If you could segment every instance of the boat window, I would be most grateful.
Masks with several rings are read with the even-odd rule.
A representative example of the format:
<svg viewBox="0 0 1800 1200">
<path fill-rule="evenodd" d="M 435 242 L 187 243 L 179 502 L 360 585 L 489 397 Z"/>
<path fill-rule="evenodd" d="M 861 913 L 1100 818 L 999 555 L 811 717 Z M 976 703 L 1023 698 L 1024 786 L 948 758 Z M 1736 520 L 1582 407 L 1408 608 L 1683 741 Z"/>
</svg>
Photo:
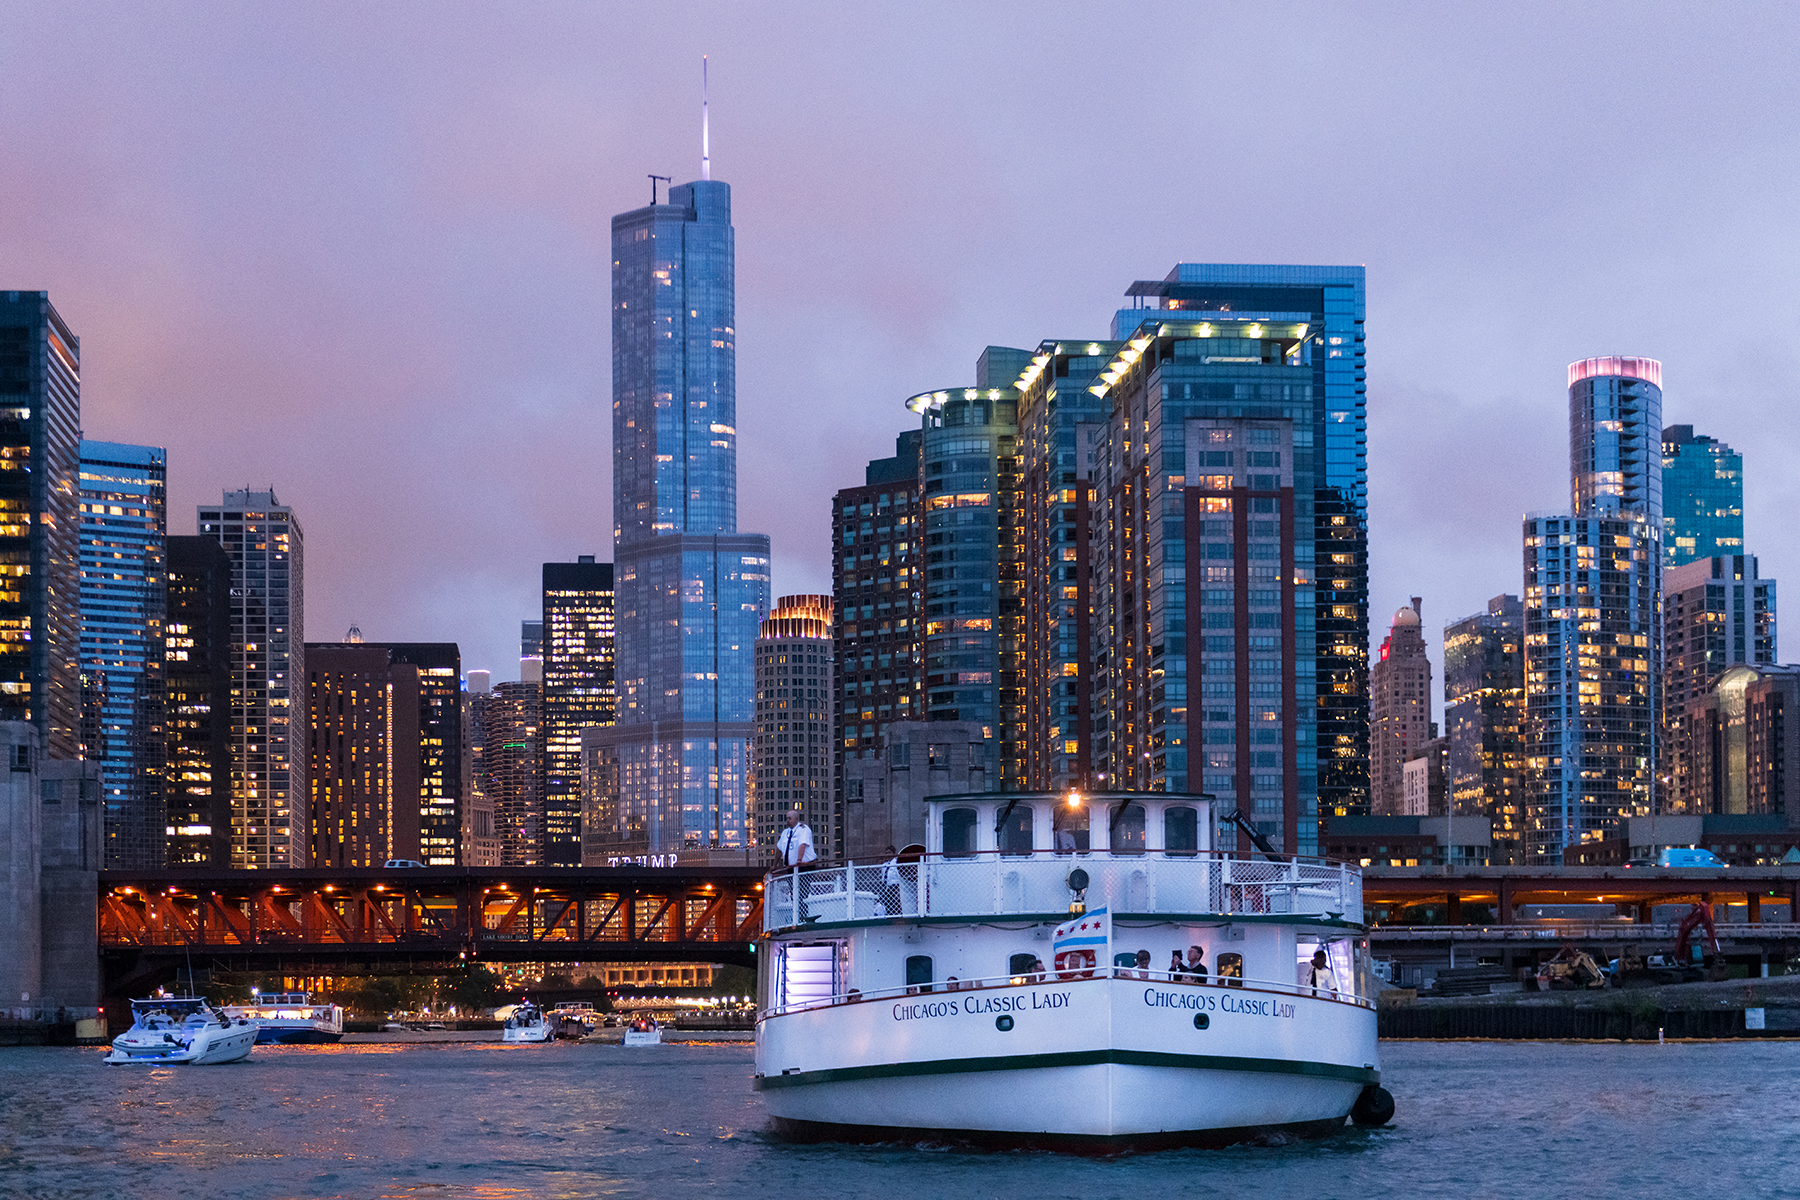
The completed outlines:
<svg viewBox="0 0 1800 1200">
<path fill-rule="evenodd" d="M 1327 940 L 1303 938 L 1296 941 L 1296 981 L 1300 986 L 1314 988 L 1314 994 L 1350 994 L 1353 990 L 1351 982 L 1355 977 L 1352 942 L 1346 938 Z M 1315 978 L 1316 957 L 1319 952 L 1325 953 L 1324 973 Z"/>
<path fill-rule="evenodd" d="M 933 979 L 933 959 L 927 955 L 913 955 L 906 958 L 906 984 L 910 992 L 931 992 Z"/>
<path fill-rule="evenodd" d="M 1010 956 L 1008 962 L 1008 975 L 1016 979 L 1034 974 L 1038 957 L 1035 953 L 1015 953 Z"/>
<path fill-rule="evenodd" d="M 1216 960 L 1215 973 L 1228 987 L 1243 987 L 1243 957 L 1241 953 L 1231 952 L 1219 954 Z"/>
<path fill-rule="evenodd" d="M 953 808 L 945 811 L 942 817 L 943 851 L 946 856 L 963 856 L 972 855 L 976 849 L 975 833 L 977 816 L 976 810 L 972 808 Z"/>
<path fill-rule="evenodd" d="M 1089 848 L 1089 810 L 1085 804 L 1070 805 L 1066 803 L 1057 803 L 1054 816 L 1055 846 L 1057 853 L 1086 852 Z"/>
<path fill-rule="evenodd" d="M 1033 811 L 1027 804 L 1016 804 L 1006 817 L 999 831 L 999 841 L 1001 853 L 1012 856 L 1029 855 L 1033 850 Z"/>
<path fill-rule="evenodd" d="M 1146 821 L 1145 810 L 1141 804 L 1127 803 L 1116 810 L 1113 816 L 1110 833 L 1110 845 L 1113 853 L 1132 854 L 1144 852 L 1146 843 L 1145 827 Z"/>
<path fill-rule="evenodd" d="M 1197 854 L 1199 846 L 1197 812 L 1195 808 L 1182 806 L 1164 809 L 1164 843 L 1166 852 L 1173 854 Z"/>
</svg>

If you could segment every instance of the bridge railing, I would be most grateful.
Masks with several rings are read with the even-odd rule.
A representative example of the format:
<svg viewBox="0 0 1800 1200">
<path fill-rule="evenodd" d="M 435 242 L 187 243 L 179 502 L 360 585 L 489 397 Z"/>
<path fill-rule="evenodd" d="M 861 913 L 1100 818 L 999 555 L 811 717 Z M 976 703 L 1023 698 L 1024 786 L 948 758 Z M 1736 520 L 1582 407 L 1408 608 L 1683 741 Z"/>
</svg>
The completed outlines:
<svg viewBox="0 0 1800 1200">
<path fill-rule="evenodd" d="M 1563 942 L 1673 942 L 1678 934 L 1679 922 L 1640 923 L 1621 921 L 1547 924 L 1475 925 L 1373 925 L 1368 928 L 1371 940 L 1392 941 L 1442 942 L 1446 939 L 1460 941 L 1510 941 L 1543 943 L 1551 946 Z M 1715 926 L 1721 942 L 1739 938 L 1800 940 L 1800 923 L 1720 922 Z M 1705 935 L 1698 932 L 1693 935 L 1696 941 Z"/>
<path fill-rule="evenodd" d="M 1137 914 L 1310 915 L 1362 920 L 1361 873 L 1353 867 L 1321 860 L 1270 861 L 1219 854 L 1117 854 L 1101 852 L 1018 856 L 984 852 L 964 855 L 925 855 L 912 861 L 854 862 L 785 870 L 767 877 L 763 928 L 769 932 L 809 924 L 915 916 L 928 917 L 1066 913 L 1078 895 L 1090 909 L 1106 905 L 1112 912 Z"/>
</svg>

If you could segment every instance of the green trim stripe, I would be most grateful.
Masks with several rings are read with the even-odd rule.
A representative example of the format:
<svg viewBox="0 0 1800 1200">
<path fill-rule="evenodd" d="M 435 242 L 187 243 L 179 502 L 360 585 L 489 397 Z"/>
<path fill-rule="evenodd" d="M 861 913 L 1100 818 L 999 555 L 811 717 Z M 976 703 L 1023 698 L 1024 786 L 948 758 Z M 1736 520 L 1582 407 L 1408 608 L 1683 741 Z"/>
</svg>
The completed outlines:
<svg viewBox="0 0 1800 1200">
<path fill-rule="evenodd" d="M 1370 1084 L 1378 1083 L 1380 1072 L 1375 1068 L 1306 1061 L 1114 1049 L 1005 1056 L 994 1056 L 871 1065 L 755 1077 L 757 1090 L 869 1079 L 1110 1064 L 1294 1075 Z"/>
</svg>

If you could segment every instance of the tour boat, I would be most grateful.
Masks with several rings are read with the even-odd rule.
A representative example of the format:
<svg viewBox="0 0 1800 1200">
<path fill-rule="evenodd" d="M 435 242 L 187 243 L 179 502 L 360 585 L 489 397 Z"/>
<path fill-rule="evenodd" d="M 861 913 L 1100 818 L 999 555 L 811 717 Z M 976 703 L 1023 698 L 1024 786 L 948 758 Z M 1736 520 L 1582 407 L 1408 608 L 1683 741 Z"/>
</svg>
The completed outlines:
<svg viewBox="0 0 1800 1200">
<path fill-rule="evenodd" d="M 657 1045 L 661 1044 L 661 1027 L 655 1019 L 648 1017 L 639 1017 L 630 1022 L 625 1029 L 623 1045 L 629 1047 Z"/>
<path fill-rule="evenodd" d="M 156 997 L 132 1000 L 133 1026 L 113 1040 L 113 1048 L 103 1061 L 109 1064 L 167 1065 L 176 1064 L 210 1065 L 240 1061 L 248 1057 L 257 1040 L 257 1028 L 247 1021 L 231 1019 L 199 997 Z"/>
<path fill-rule="evenodd" d="M 543 1043 L 552 1040 L 552 1026 L 544 1011 L 535 1004 L 525 1002 L 516 1007 L 504 1024 L 502 1041 L 506 1043 Z"/>
<path fill-rule="evenodd" d="M 247 1020 L 259 1030 L 257 1042 L 265 1044 L 337 1043 L 343 1038 L 344 1010 L 335 1004 L 314 1003 L 309 993 L 302 992 L 258 994 L 249 1005 L 227 1006 L 223 1011 L 230 1018 Z"/>
<path fill-rule="evenodd" d="M 1357 869 L 1329 862 L 1213 853 L 1211 798 L 1167 793 L 1071 795 L 990 793 L 929 799 L 926 852 L 876 863 L 852 862 L 782 870 L 766 878 L 755 1076 L 777 1134 L 801 1140 L 941 1140 L 1098 1150 L 1237 1142 L 1265 1135 L 1318 1135 L 1342 1128 L 1347 1115 L 1366 1125 L 1386 1123 L 1393 1104 L 1380 1082 L 1376 1016 Z"/>
</svg>

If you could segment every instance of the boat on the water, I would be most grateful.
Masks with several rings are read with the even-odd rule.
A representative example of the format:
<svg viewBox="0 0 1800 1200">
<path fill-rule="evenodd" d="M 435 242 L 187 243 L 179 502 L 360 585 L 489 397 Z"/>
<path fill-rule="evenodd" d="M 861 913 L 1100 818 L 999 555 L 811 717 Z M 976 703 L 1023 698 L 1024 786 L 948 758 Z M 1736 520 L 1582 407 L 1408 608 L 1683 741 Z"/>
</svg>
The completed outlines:
<svg viewBox="0 0 1800 1200">
<path fill-rule="evenodd" d="M 229 1018 L 247 1020 L 258 1029 L 258 1042 L 262 1044 L 311 1044 L 340 1042 L 344 1032 L 344 1009 L 334 1004 L 314 1002 L 309 993 L 301 992 L 259 994 L 247 1005 L 225 1007 L 223 1011 Z"/>
<path fill-rule="evenodd" d="M 623 1045 L 627 1047 L 661 1045 L 662 1033 L 660 1025 L 654 1018 L 643 1016 L 632 1020 L 625 1029 Z"/>
<path fill-rule="evenodd" d="M 257 1028 L 246 1020 L 230 1018 L 200 997 L 156 997 L 132 1000 L 133 1025 L 112 1041 L 113 1048 L 102 1061 L 111 1064 L 163 1065 L 181 1064 L 210 1065 L 240 1061 L 248 1057 L 257 1040 Z"/>
<path fill-rule="evenodd" d="M 1055 1148 L 1107 1150 L 1232 1143 L 1271 1134 L 1322 1135 L 1345 1123 L 1385 1124 L 1393 1103 L 1380 1084 L 1377 1027 L 1358 870 L 1333 862 L 1212 852 L 1211 797 L 1165 793 L 1078 795 L 988 793 L 931 798 L 924 852 L 874 863 L 854 862 L 780 870 L 766 878 L 755 1080 L 779 1134 L 803 1140 L 935 1139 Z"/>
<path fill-rule="evenodd" d="M 553 1035 L 552 1026 L 545 1012 L 538 1006 L 529 1002 L 524 1002 L 517 1006 L 505 1022 L 502 1033 L 502 1040 L 506 1043 L 540 1043 L 549 1042 Z"/>
</svg>

